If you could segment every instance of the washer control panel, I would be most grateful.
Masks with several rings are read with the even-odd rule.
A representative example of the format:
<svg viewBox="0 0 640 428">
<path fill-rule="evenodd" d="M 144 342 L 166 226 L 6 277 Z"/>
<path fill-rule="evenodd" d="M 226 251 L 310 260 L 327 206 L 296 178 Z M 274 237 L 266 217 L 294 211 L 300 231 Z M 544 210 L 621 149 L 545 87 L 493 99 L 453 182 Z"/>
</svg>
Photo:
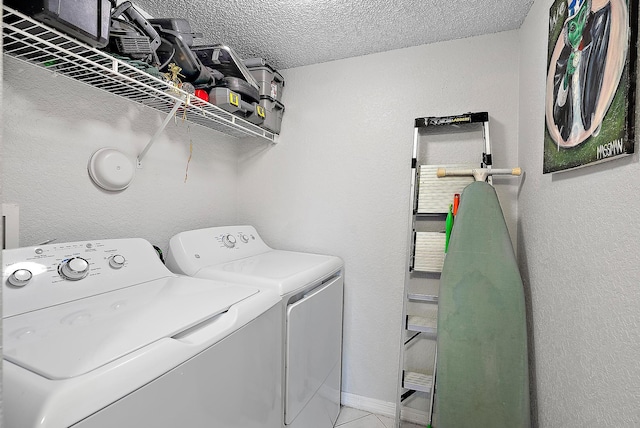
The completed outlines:
<svg viewBox="0 0 640 428">
<path fill-rule="evenodd" d="M 85 259 L 81 257 L 72 257 L 61 262 L 58 267 L 58 271 L 61 277 L 68 280 L 80 280 L 84 278 L 88 275 L 89 271 L 89 262 Z"/>
<path fill-rule="evenodd" d="M 33 275 L 31 271 L 27 269 L 17 269 L 9 275 L 7 280 L 9 285 L 16 287 L 22 287 L 28 284 L 33 277 Z"/>
<path fill-rule="evenodd" d="M 44 245 L 40 246 L 3 250 L 3 293 L 5 317 L 70 301 L 87 297 L 163 277 L 172 275 L 161 262 L 154 248 L 146 240 L 134 238 Z"/>
</svg>

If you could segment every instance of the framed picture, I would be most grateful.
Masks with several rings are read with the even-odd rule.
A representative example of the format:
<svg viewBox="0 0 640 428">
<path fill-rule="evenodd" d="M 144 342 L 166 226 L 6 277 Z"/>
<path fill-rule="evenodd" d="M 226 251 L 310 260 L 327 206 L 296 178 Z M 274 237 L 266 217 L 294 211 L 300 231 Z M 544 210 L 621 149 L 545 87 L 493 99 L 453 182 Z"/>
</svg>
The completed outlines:
<svg viewBox="0 0 640 428">
<path fill-rule="evenodd" d="M 562 171 L 602 162 L 634 153 L 635 110 L 638 0 L 557 0 L 551 6 L 549 16 L 549 38 L 545 106 L 545 129 L 543 173 Z"/>
</svg>

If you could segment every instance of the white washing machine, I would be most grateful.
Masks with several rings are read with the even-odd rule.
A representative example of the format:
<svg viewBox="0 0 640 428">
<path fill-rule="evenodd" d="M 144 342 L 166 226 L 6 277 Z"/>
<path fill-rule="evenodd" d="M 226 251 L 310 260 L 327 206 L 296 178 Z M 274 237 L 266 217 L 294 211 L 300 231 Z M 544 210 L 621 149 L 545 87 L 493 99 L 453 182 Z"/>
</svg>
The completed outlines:
<svg viewBox="0 0 640 428">
<path fill-rule="evenodd" d="M 93 428 L 188 427 L 279 428 L 281 424 L 281 370 L 282 348 L 280 296 L 274 292 L 251 287 L 175 275 L 162 264 L 152 246 L 143 239 L 119 239 L 36 246 L 3 251 L 3 405 L 6 428 L 61 427 Z"/>
<path fill-rule="evenodd" d="M 296 252 L 275 250 L 266 245 L 252 226 L 228 226 L 189 231 L 178 234 L 171 239 L 167 259 L 167 267 L 177 273 L 198 277 L 252 285 L 265 290 L 276 290 L 282 297 L 283 330 L 284 339 L 283 356 L 283 388 L 284 394 L 282 426 L 290 428 L 333 428 L 340 409 L 343 295 L 343 262 L 339 257 Z"/>
</svg>

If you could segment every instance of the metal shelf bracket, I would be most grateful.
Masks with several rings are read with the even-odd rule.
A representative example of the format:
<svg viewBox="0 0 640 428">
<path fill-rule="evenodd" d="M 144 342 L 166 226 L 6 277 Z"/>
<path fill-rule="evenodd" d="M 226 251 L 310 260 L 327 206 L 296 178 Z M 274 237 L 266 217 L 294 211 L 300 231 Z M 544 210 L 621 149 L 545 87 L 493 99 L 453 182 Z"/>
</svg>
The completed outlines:
<svg viewBox="0 0 640 428">
<path fill-rule="evenodd" d="M 166 117 L 163 122 L 160 126 L 142 151 L 137 158 L 137 168 L 142 168 L 142 159 L 153 144 L 164 130 L 170 121 L 175 115 L 182 104 L 182 101 L 177 101 L 174 106 L 170 112 Z M 186 108 L 187 103 L 184 107 Z"/>
</svg>

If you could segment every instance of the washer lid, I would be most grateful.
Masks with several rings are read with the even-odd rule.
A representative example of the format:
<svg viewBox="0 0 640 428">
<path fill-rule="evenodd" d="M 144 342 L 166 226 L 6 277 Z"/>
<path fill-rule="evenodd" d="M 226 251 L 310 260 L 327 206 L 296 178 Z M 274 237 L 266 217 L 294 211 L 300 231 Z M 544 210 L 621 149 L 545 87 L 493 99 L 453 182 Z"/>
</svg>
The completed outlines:
<svg viewBox="0 0 640 428">
<path fill-rule="evenodd" d="M 198 271 L 195 276 L 202 278 L 208 278 L 244 284 L 271 289 L 276 291 L 283 296 L 329 275 L 342 268 L 343 263 L 340 257 L 307 253 L 276 250 L 272 250 L 261 254 L 217 265 L 206 267 Z"/>
<path fill-rule="evenodd" d="M 230 306 L 259 292 L 256 288 L 241 287 L 192 278 L 178 277 L 169 277 L 95 296 L 3 319 L 4 358 L 29 370 L 50 379 L 63 379 L 82 375 L 163 338 L 170 337 L 226 311 Z"/>
</svg>

